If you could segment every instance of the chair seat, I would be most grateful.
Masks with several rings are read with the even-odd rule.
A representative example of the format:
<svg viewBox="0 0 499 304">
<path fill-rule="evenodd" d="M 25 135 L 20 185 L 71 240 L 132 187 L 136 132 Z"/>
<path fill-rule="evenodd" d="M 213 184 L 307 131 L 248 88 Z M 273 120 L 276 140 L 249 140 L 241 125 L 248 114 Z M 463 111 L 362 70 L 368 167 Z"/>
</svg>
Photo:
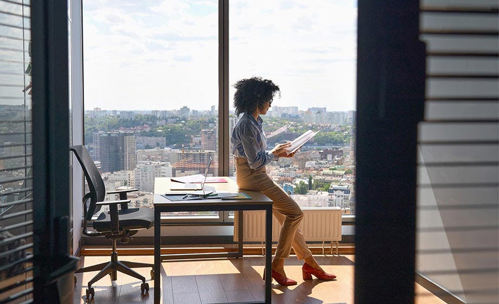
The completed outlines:
<svg viewBox="0 0 499 304">
<path fill-rule="evenodd" d="M 154 210 L 151 208 L 130 208 L 126 210 L 119 210 L 119 222 L 120 230 L 148 229 L 152 226 L 154 219 Z M 111 217 L 108 210 L 104 212 L 101 212 L 97 218 L 93 223 L 94 229 L 101 232 L 112 231 Z"/>
</svg>

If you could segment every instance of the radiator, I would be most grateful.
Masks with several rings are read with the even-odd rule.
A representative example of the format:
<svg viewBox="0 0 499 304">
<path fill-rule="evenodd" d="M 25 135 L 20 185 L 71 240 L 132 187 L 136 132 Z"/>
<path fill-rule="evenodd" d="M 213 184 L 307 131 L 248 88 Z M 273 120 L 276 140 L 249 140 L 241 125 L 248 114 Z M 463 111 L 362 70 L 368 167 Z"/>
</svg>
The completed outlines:
<svg viewBox="0 0 499 304">
<path fill-rule="evenodd" d="M 301 223 L 300 228 L 304 235 L 305 241 L 310 242 L 322 242 L 324 252 L 324 243 L 330 243 L 332 252 L 333 244 L 336 244 L 336 254 L 338 254 L 338 243 L 342 238 L 341 230 L 342 226 L 342 214 L 340 208 L 311 208 L 309 209 L 303 209 L 304 217 Z M 265 211 L 243 211 L 243 238 L 244 242 L 257 242 L 264 243 L 265 233 Z M 277 243 L 281 226 L 275 217 L 273 217 L 272 228 L 272 241 Z M 238 220 L 236 215 L 234 227 L 234 240 L 237 241 L 238 229 Z"/>
</svg>

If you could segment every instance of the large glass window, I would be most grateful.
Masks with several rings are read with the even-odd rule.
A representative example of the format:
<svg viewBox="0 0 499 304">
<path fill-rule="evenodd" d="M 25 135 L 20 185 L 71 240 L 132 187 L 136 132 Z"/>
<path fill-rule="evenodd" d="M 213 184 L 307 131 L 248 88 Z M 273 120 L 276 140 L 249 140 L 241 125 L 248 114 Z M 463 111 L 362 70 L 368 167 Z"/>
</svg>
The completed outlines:
<svg viewBox="0 0 499 304">
<path fill-rule="evenodd" d="M 84 28 L 85 142 L 93 158 L 99 166 L 108 190 L 130 185 L 141 191 L 131 194 L 132 205 L 152 207 L 154 178 L 159 177 L 171 177 L 203 173 L 209 158 L 214 158 L 208 175 L 216 175 L 218 168 L 218 14 L 218 0 L 194 1 L 126 1 L 83 1 Z M 182 215 L 201 215 L 219 218 L 217 212 L 202 212 Z"/>
<path fill-rule="evenodd" d="M 354 149 L 355 86 L 356 70 L 356 34 L 357 4 L 355 0 L 330 1 L 298 1 L 232 0 L 230 4 L 230 99 L 231 105 L 230 124 L 231 130 L 238 119 L 234 115 L 232 100 L 235 91 L 233 85 L 238 80 L 255 76 L 270 79 L 280 87 L 282 98 L 275 98 L 268 115 L 262 116 L 270 150 L 275 144 L 296 138 L 307 130 L 319 131 L 315 138 L 309 142 L 292 158 L 282 159 L 267 165 L 267 173 L 303 207 L 340 207 L 345 214 L 354 214 L 354 176 L 355 172 Z M 231 161 L 231 173 L 235 169 Z"/>
<path fill-rule="evenodd" d="M 229 87 L 229 135 L 237 121 L 233 107 L 233 84 L 240 79 L 255 76 L 271 79 L 281 87 L 281 98 L 276 98 L 270 111 L 263 119 L 270 149 L 277 143 L 293 139 L 308 130 L 319 131 L 315 138 L 306 145 L 291 159 L 282 159 L 267 166 L 268 172 L 302 207 L 339 207 L 347 214 L 354 214 L 354 145 L 356 34 L 357 4 L 355 0 L 329 1 L 296 1 L 232 0 L 229 4 L 229 53 L 219 53 L 220 29 L 225 23 L 219 21 L 219 1 L 180 0 L 159 2 L 126 0 L 119 3 L 84 1 L 85 143 L 102 172 L 108 190 L 130 185 L 141 190 L 132 198 L 134 206 L 152 206 L 154 178 L 168 177 L 202 173 L 210 157 L 214 159 L 209 175 L 218 174 L 219 117 L 227 118 L 218 109 L 220 60 L 229 63 L 229 82 L 221 85 Z M 229 152 L 229 173 L 234 174 L 233 158 Z M 204 215 L 220 218 L 216 212 L 183 215 Z"/>
</svg>

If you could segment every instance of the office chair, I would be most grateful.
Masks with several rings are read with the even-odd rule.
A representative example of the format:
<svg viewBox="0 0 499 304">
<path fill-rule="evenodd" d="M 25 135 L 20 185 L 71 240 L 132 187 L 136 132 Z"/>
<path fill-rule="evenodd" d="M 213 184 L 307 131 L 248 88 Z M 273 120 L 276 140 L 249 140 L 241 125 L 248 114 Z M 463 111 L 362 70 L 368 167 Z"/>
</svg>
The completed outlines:
<svg viewBox="0 0 499 304">
<path fill-rule="evenodd" d="M 136 234 L 138 230 L 150 228 L 153 225 L 154 215 L 152 208 L 128 208 L 127 204 L 131 202 L 127 198 L 127 192 L 137 191 L 137 189 L 130 189 L 107 192 L 107 194 L 120 194 L 120 200 L 112 201 L 104 201 L 106 193 L 104 183 L 98 170 L 85 147 L 80 145 L 77 145 L 70 148 L 75 154 L 83 170 L 89 188 L 89 192 L 85 194 L 82 200 L 83 204 L 84 217 L 83 224 L 83 234 L 89 236 L 103 236 L 112 240 L 112 246 L 111 261 L 107 263 L 103 263 L 79 269 L 76 273 L 80 273 L 100 270 L 97 275 L 88 282 L 88 287 L 86 290 L 87 301 L 93 299 L 95 294 L 92 285 L 109 273 L 112 281 L 116 280 L 118 271 L 141 280 L 141 294 L 147 294 L 150 287 L 143 276 L 131 269 L 139 267 L 151 267 L 151 279 L 154 275 L 153 264 L 122 261 L 118 261 L 116 249 L 117 240 L 119 239 L 123 242 L 127 242 L 132 235 Z M 102 206 L 109 206 L 109 211 L 99 212 Z M 93 230 L 89 232 L 87 225 L 88 222 L 92 222 Z M 120 205 L 120 209 L 118 212 L 118 205 Z"/>
</svg>

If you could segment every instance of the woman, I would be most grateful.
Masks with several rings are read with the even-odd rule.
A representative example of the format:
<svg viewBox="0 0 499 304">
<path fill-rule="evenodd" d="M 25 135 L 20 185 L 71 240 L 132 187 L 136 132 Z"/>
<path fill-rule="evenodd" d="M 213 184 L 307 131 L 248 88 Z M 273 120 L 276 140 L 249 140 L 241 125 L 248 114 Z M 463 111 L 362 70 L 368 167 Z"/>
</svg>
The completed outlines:
<svg viewBox="0 0 499 304">
<path fill-rule="evenodd" d="M 311 274 L 322 280 L 333 280 L 335 276 L 324 272 L 315 260 L 305 242 L 302 233 L 298 227 L 303 217 L 303 213 L 295 201 L 286 194 L 266 173 L 265 165 L 271 161 L 276 160 L 280 157 L 292 157 L 295 153 L 287 155 L 286 150 L 290 143 L 276 145 L 269 153 L 265 151 L 267 146 L 264 132 L 262 126 L 263 121 L 260 116 L 266 114 L 271 105 L 275 93 L 279 91 L 279 87 L 271 81 L 257 77 L 240 80 L 235 84 L 236 92 L 234 98 L 234 104 L 236 111 L 236 115 L 242 114 L 232 133 L 232 149 L 235 159 L 237 183 L 240 189 L 260 191 L 273 200 L 273 214 L 282 225 L 276 252 L 272 264 L 272 277 L 281 285 L 286 286 L 298 284 L 295 280 L 287 278 L 284 269 L 284 261 L 289 255 L 292 246 L 298 258 L 305 261 L 302 270 L 304 280 L 311 279 Z"/>
</svg>

